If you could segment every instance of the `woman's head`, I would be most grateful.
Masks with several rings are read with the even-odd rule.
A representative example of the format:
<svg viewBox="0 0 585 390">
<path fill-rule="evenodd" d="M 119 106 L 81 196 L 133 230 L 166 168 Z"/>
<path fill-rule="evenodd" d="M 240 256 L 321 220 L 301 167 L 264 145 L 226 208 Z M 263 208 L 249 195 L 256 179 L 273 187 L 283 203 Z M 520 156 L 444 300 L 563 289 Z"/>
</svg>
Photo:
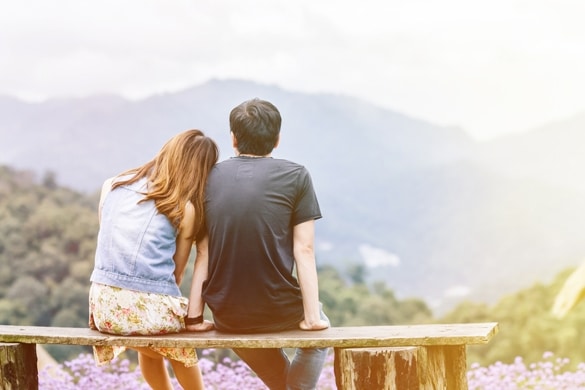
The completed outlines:
<svg viewBox="0 0 585 390">
<path fill-rule="evenodd" d="M 172 223 L 178 227 L 182 219 L 185 205 L 189 201 L 195 206 L 197 225 L 202 222 L 204 217 L 203 202 L 206 181 L 211 169 L 217 162 L 219 155 L 219 151 L 215 142 L 201 131 L 193 129 L 185 131 L 168 140 L 153 159 L 141 167 L 129 172 L 135 174 L 130 180 L 115 183 L 114 187 L 130 183 L 146 176 L 149 180 L 148 191 L 144 200 L 154 200 L 159 212 L 167 216 Z M 200 226 L 196 226 L 195 232 L 199 230 Z"/>
<path fill-rule="evenodd" d="M 199 130 L 188 130 L 178 134 L 169 140 L 160 150 L 152 161 L 152 166 L 148 175 L 151 183 L 159 183 L 162 188 L 170 186 L 175 187 L 182 193 L 186 193 L 193 192 L 193 187 L 199 179 L 206 179 L 210 169 L 218 160 L 218 149 L 214 141 L 210 138 L 205 136 L 203 132 Z"/>
</svg>

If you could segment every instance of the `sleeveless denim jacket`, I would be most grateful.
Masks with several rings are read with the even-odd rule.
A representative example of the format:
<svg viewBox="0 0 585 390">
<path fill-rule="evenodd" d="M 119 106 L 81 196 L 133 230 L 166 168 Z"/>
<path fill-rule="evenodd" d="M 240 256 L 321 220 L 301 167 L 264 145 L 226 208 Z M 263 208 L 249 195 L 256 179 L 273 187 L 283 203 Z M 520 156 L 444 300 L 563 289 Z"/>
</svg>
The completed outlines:
<svg viewBox="0 0 585 390">
<path fill-rule="evenodd" d="M 97 283 L 138 291 L 177 296 L 182 296 L 174 276 L 175 265 L 173 258 L 176 247 L 176 230 L 165 215 L 158 213 L 153 200 L 137 203 L 143 198 L 146 191 L 147 179 L 145 178 L 129 185 L 119 187 L 106 195 L 102 210 L 100 227 L 98 235 L 94 269 L 90 281 Z"/>
</svg>

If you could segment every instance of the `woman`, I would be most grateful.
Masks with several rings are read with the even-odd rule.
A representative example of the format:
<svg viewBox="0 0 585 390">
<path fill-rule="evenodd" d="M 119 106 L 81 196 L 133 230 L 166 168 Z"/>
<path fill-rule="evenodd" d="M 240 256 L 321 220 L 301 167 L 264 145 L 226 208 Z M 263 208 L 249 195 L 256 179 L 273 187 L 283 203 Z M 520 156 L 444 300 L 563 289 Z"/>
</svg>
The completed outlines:
<svg viewBox="0 0 585 390">
<path fill-rule="evenodd" d="M 213 323 L 203 320 L 203 301 L 190 302 L 182 296 L 179 287 L 188 262 L 193 243 L 197 243 L 197 252 L 205 256 L 206 240 L 204 230 L 203 196 L 209 172 L 218 159 L 219 152 L 215 142 L 198 130 L 188 130 L 170 139 L 150 162 L 105 181 L 100 198 L 99 211 L 100 228 L 98 235 L 94 269 L 92 273 L 89 297 L 90 311 L 90 327 L 105 333 L 121 335 L 152 335 L 184 331 L 187 324 L 190 331 L 204 331 L 213 328 Z M 165 367 L 164 358 L 169 359 L 177 380 L 184 389 L 203 389 L 203 383 L 194 348 L 159 348 L 137 347 L 140 367 L 146 381 L 153 389 L 172 389 L 169 375 Z M 124 351 L 125 347 L 97 346 L 93 350 L 98 364 L 106 363 Z M 206 277 L 195 273 L 195 279 Z M 190 312 L 194 316 L 187 316 L 188 304 Z"/>
</svg>

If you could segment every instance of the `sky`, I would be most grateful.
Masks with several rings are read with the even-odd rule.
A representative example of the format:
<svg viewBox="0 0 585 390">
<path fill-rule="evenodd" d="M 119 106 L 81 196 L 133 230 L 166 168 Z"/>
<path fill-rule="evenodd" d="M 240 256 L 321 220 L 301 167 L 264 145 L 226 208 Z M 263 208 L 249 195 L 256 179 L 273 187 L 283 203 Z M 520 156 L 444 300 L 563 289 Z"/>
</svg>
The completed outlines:
<svg viewBox="0 0 585 390">
<path fill-rule="evenodd" d="M 140 99 L 159 93 L 179 91 L 216 79 L 241 79 L 279 86 L 290 91 L 339 94 L 360 98 L 376 105 L 439 125 L 460 127 L 476 139 L 485 140 L 511 133 L 527 131 L 550 122 L 568 118 L 585 110 L 585 3 L 581 0 L 378 0 L 347 1 L 343 0 L 99 0 L 0 0 L 0 94 L 36 101 L 57 97 L 82 97 L 94 94 L 118 94 L 131 99 Z"/>
</svg>

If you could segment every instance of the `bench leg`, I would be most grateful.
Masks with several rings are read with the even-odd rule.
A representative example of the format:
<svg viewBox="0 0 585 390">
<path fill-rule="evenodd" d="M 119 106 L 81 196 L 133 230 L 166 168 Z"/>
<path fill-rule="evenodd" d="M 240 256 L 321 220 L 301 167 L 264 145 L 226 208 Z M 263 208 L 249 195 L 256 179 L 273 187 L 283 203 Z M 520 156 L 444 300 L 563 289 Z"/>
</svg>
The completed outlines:
<svg viewBox="0 0 585 390">
<path fill-rule="evenodd" d="M 11 390 L 25 390 L 38 389 L 38 372 L 37 367 L 36 344 L 6 343 L 0 343 L 0 383 L 2 389 Z"/>
<path fill-rule="evenodd" d="M 419 390 L 419 378 L 417 357 L 418 347 L 397 347 L 393 348 L 385 347 L 383 348 L 335 348 L 334 366 L 337 390 L 359 390 L 363 389 L 374 390 Z"/>
<path fill-rule="evenodd" d="M 466 374 L 466 346 L 421 346 L 419 347 L 349 348 L 335 348 L 335 354 L 334 365 L 337 390 L 438 390 L 449 389 L 464 390 L 468 389 Z"/>
<path fill-rule="evenodd" d="M 466 345 L 459 346 L 432 346 L 420 347 L 418 356 L 419 370 L 421 381 L 421 385 L 420 389 L 427 389 L 431 390 L 440 389 L 449 389 L 468 390 L 467 376 Z"/>
</svg>

